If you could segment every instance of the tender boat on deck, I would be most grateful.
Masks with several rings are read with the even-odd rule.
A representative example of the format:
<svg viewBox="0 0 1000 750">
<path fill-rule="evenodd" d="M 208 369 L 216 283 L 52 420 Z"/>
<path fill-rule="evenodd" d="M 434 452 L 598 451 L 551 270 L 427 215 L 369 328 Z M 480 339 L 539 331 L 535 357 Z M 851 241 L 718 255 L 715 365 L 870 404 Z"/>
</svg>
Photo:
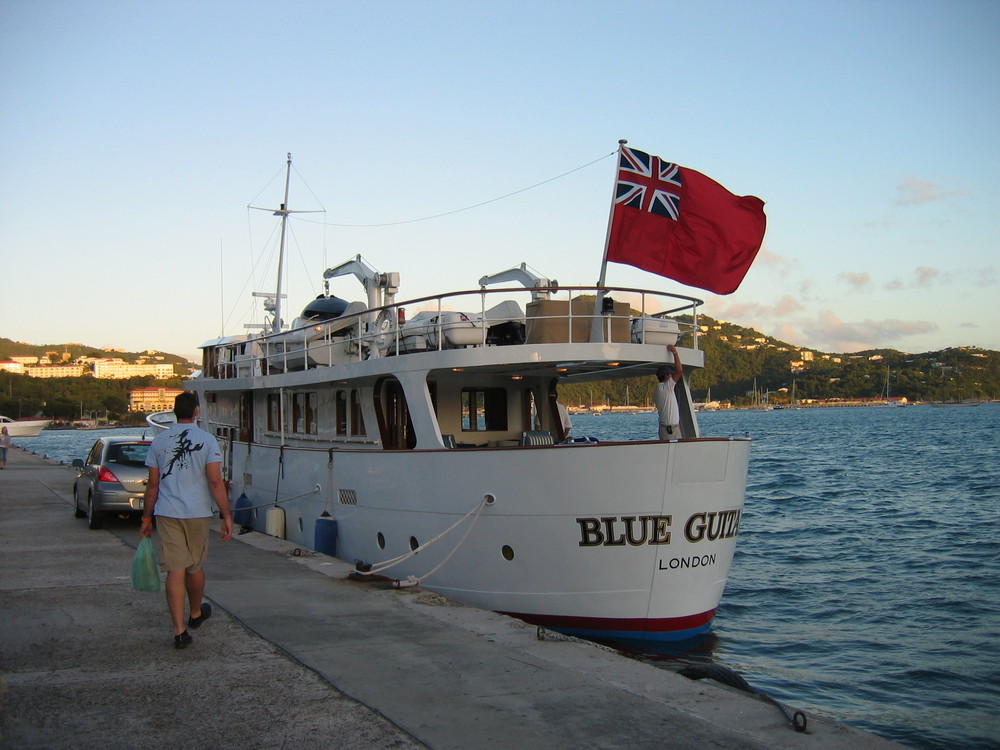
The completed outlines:
<svg viewBox="0 0 1000 750">
<path fill-rule="evenodd" d="M 176 416 L 173 411 L 162 411 L 153 413 L 146 415 L 146 422 L 152 428 L 155 433 L 163 432 L 170 428 L 176 421 Z"/>
<path fill-rule="evenodd" d="M 750 440 L 701 437 L 690 393 L 689 374 L 705 363 L 698 345 L 697 299 L 649 290 L 559 286 L 520 267 L 480 279 L 480 287 L 396 303 L 400 274 L 375 272 L 360 256 L 323 273 L 327 289 L 287 330 L 278 323 L 261 333 L 216 339 L 203 344 L 203 370 L 185 386 L 200 394 L 201 425 L 218 437 L 238 523 L 353 562 L 360 571 L 387 575 L 402 585 L 417 584 L 453 598 L 571 634 L 608 639 L 672 640 L 707 632 L 722 595 L 734 551 L 745 491 Z M 648 441 L 566 440 L 556 399 L 558 384 L 654 375 L 659 367 L 673 362 L 664 345 L 676 342 L 685 369 L 678 389 L 683 438 L 657 441 L 655 420 L 650 420 Z M 329 295 L 329 281 L 350 274 L 358 278 L 368 295 L 354 303 Z M 495 289 L 498 280 L 520 283 Z"/>
</svg>

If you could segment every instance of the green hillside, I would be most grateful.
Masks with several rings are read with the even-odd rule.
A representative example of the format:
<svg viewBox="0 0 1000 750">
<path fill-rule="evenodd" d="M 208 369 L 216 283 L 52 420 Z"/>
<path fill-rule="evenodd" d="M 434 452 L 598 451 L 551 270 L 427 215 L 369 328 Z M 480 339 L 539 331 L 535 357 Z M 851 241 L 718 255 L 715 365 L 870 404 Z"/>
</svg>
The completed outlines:
<svg viewBox="0 0 1000 750">
<path fill-rule="evenodd" d="M 875 398 L 884 393 L 888 373 L 890 395 L 914 401 L 938 401 L 1000 398 L 1000 352 L 969 347 L 950 348 L 941 351 L 912 354 L 890 349 L 880 349 L 848 354 L 826 353 L 795 346 L 750 328 L 699 315 L 699 346 L 705 353 L 705 368 L 693 373 L 691 383 L 696 400 L 704 400 L 710 388 L 712 400 L 729 402 L 736 406 L 748 404 L 755 380 L 759 391 L 769 391 L 772 404 L 789 401 L 793 380 L 798 399 L 856 399 Z M 604 383 L 559 385 L 560 400 L 568 405 L 607 404 L 611 406 L 651 404 L 655 378 L 647 377 Z M 679 344 L 690 346 L 690 336 Z"/>
<path fill-rule="evenodd" d="M 127 421 L 130 417 L 128 411 L 129 391 L 146 387 L 180 387 L 182 376 L 188 373 L 187 359 L 177 355 L 157 351 L 131 352 L 111 350 L 75 343 L 47 345 L 34 345 L 0 338 L 0 360 L 6 360 L 13 356 L 26 356 L 47 357 L 54 362 L 71 362 L 80 357 L 117 358 L 130 363 L 144 361 L 174 365 L 175 378 L 157 379 L 148 376 L 124 379 L 96 379 L 92 377 L 46 378 L 34 378 L 26 375 L 0 372 L 0 414 L 14 418 L 42 415 L 68 421 L 80 419 L 84 415 L 93 412 L 112 421 Z"/>
<path fill-rule="evenodd" d="M 793 381 L 798 399 L 871 399 L 883 395 L 888 372 L 890 395 L 914 401 L 939 401 L 1000 398 L 1000 352 L 965 347 L 915 354 L 883 349 L 847 354 L 833 354 L 800 348 L 749 328 L 700 316 L 699 347 L 705 351 L 705 368 L 692 374 L 692 388 L 696 400 L 704 400 L 710 388 L 712 400 L 728 402 L 736 406 L 748 404 L 755 380 L 759 391 L 769 391 L 771 404 L 788 402 Z M 32 345 L 0 338 L 0 360 L 19 355 L 49 356 L 58 361 L 71 361 L 79 356 L 118 357 L 130 363 L 145 358 L 174 364 L 177 377 L 166 380 L 143 377 L 118 380 L 95 379 L 90 377 L 42 379 L 0 371 L 0 414 L 16 418 L 41 414 L 69 421 L 89 412 L 106 413 L 110 420 L 126 420 L 129 390 L 145 387 L 180 387 L 182 374 L 187 374 L 187 360 L 181 356 L 159 352 L 125 352 L 106 350 L 82 344 Z M 560 400 L 571 407 L 594 404 L 645 406 L 651 404 L 655 378 L 647 377 L 619 381 L 559 385 Z M 690 346 L 690 338 L 679 343 Z"/>
<path fill-rule="evenodd" d="M 47 356 L 55 362 L 71 362 L 81 357 L 104 358 L 119 358 L 126 362 L 133 363 L 155 357 L 157 362 L 186 366 L 187 359 L 178 355 L 152 350 L 140 352 L 126 352 L 122 350 L 101 348 L 79 343 L 66 343 L 37 345 L 14 341 L 0 337 L 0 360 L 6 360 L 13 356 L 35 356 L 41 358 Z M 175 368 L 178 373 L 186 373 L 186 367 Z"/>
</svg>

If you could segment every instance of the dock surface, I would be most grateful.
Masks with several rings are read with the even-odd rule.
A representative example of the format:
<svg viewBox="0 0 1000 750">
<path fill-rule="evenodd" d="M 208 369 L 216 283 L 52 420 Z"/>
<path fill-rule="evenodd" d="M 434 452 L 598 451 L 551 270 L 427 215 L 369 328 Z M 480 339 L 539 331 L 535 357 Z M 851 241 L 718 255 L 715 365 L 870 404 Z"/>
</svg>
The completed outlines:
<svg viewBox="0 0 1000 750">
<path fill-rule="evenodd" d="M 187 649 L 175 651 L 164 595 L 133 591 L 129 573 L 140 526 L 136 520 L 107 519 L 104 529 L 93 531 L 71 511 L 74 470 L 14 447 L 0 479 L 0 742 L 8 748 L 352 748 L 518 748 L 525 750 L 580 748 L 672 748 L 886 750 L 902 746 L 810 714 L 808 733 L 795 733 L 775 706 L 709 680 L 694 681 L 592 644 L 566 639 L 539 639 L 535 628 L 520 621 L 450 601 L 432 592 L 350 581 L 347 564 L 253 531 L 224 544 L 212 533 L 205 596 L 215 609 Z"/>
</svg>

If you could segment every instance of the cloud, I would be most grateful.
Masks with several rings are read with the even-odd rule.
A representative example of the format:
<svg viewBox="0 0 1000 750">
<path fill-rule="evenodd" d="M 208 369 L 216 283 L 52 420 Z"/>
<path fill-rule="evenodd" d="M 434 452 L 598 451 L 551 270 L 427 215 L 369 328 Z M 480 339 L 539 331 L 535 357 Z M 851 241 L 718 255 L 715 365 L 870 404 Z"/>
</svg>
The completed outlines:
<svg viewBox="0 0 1000 750">
<path fill-rule="evenodd" d="M 931 286 L 934 282 L 944 278 L 940 270 L 928 267 L 918 267 L 915 271 L 916 280 L 915 278 L 914 286 L 918 288 L 925 288 Z"/>
<path fill-rule="evenodd" d="M 804 307 L 800 301 L 790 295 L 784 295 L 772 305 L 764 305 L 759 303 L 749 302 L 713 305 L 711 315 L 723 320 L 740 321 L 744 325 L 757 327 L 761 325 L 760 320 L 767 320 L 775 318 L 784 319 L 804 309 Z M 754 322 L 747 323 L 743 322 L 749 320 Z"/>
<path fill-rule="evenodd" d="M 941 330 L 937 322 L 924 320 L 906 320 L 891 318 L 844 321 L 834 312 L 828 309 L 815 313 L 805 307 L 800 299 L 790 295 L 785 295 L 769 305 L 750 302 L 733 302 L 726 304 L 721 300 L 711 301 L 706 306 L 706 313 L 714 318 L 733 322 L 758 330 L 797 347 L 810 348 L 826 352 L 843 353 L 882 348 L 906 350 L 905 339 L 921 336 Z M 936 277 L 932 272 L 916 278 Z"/>
<path fill-rule="evenodd" d="M 760 249 L 754 261 L 754 267 L 765 267 L 777 273 L 779 277 L 785 277 L 796 270 L 799 266 L 798 260 L 772 252 L 765 244 Z"/>
<path fill-rule="evenodd" d="M 883 288 L 888 291 L 897 291 L 915 289 L 926 289 L 950 283 L 952 277 L 947 273 L 935 268 L 922 266 L 914 269 L 912 279 L 908 281 L 901 279 L 892 279 L 884 284 Z"/>
<path fill-rule="evenodd" d="M 880 234 L 884 230 L 891 229 L 896 225 L 897 221 L 894 217 L 882 217 L 880 218 L 872 219 L 862 224 L 863 228 L 867 230 L 872 230 Z"/>
<path fill-rule="evenodd" d="M 803 335 L 800 329 L 796 326 L 788 322 L 784 322 L 777 325 L 773 331 L 768 331 L 767 333 L 782 341 L 788 342 L 793 345 L 803 340 Z"/>
<path fill-rule="evenodd" d="M 997 275 L 995 270 L 991 265 L 980 269 L 974 269 L 973 274 L 975 279 L 974 284 L 977 286 L 982 287 L 995 286 L 998 282 Z"/>
<path fill-rule="evenodd" d="M 858 273 L 852 272 L 844 272 L 838 275 L 837 279 L 844 282 L 857 291 L 862 291 L 870 287 L 871 283 L 871 278 L 869 273 L 865 272 Z"/>
<path fill-rule="evenodd" d="M 903 178 L 896 188 L 897 194 L 892 205 L 903 206 L 917 205 L 934 202 L 949 196 L 961 195 L 962 191 L 947 191 L 940 185 L 915 177 L 909 176 Z"/>
<path fill-rule="evenodd" d="M 907 337 L 938 331 L 938 325 L 930 321 L 907 321 L 895 319 L 874 320 L 868 319 L 856 322 L 842 321 L 834 312 L 827 310 L 820 313 L 816 319 L 802 324 L 803 333 L 809 342 L 809 346 L 828 352 L 850 352 L 890 346 L 898 349 L 898 341 Z"/>
</svg>

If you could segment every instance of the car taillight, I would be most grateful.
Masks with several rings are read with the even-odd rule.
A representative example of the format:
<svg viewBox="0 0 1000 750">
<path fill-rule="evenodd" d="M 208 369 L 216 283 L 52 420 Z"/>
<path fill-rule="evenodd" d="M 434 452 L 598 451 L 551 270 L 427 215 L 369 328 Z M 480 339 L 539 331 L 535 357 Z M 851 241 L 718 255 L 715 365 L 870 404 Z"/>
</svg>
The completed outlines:
<svg viewBox="0 0 1000 750">
<path fill-rule="evenodd" d="M 119 482 L 116 476 L 111 471 L 106 468 L 102 467 L 99 472 L 98 477 L 98 481 L 103 482 Z"/>
</svg>

